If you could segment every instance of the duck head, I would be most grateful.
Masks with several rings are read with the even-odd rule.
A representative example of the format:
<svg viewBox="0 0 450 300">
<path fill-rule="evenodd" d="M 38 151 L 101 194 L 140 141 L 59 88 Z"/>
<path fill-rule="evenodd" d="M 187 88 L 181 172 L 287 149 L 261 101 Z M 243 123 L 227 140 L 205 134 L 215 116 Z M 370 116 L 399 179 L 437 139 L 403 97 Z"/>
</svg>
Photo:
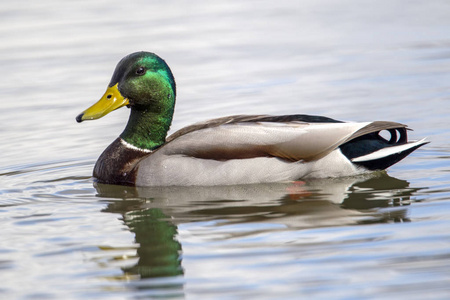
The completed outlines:
<svg viewBox="0 0 450 300">
<path fill-rule="evenodd" d="M 128 106 L 135 110 L 149 110 L 155 113 L 162 113 L 166 110 L 171 108 L 172 114 L 175 103 L 176 91 L 174 78 L 170 69 L 163 59 L 153 53 L 147 52 L 137 52 L 124 57 L 117 65 L 110 82 L 106 91 L 99 101 L 84 111 L 76 117 L 77 122 L 98 119 L 115 110 L 124 106 Z"/>
<path fill-rule="evenodd" d="M 148 150 L 153 150 L 165 143 L 165 139 L 173 118 L 176 94 L 175 80 L 170 69 L 163 59 L 153 53 L 147 52 L 137 52 L 124 57 L 117 65 L 107 89 L 99 101 L 84 111 L 76 117 L 77 122 L 98 119 L 115 110 L 124 106 L 131 108 L 130 116 L 126 127 L 120 136 L 124 141 L 137 148 Z"/>
</svg>

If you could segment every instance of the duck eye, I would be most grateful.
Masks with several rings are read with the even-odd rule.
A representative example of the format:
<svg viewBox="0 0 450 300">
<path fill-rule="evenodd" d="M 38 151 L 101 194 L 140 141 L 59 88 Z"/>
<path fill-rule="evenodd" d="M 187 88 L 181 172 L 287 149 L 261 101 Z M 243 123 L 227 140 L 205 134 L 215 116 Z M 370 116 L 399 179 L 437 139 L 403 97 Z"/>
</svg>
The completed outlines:
<svg viewBox="0 0 450 300">
<path fill-rule="evenodd" d="M 140 67 L 136 70 L 136 74 L 138 75 L 142 75 L 145 74 L 146 71 L 144 67 Z"/>
</svg>

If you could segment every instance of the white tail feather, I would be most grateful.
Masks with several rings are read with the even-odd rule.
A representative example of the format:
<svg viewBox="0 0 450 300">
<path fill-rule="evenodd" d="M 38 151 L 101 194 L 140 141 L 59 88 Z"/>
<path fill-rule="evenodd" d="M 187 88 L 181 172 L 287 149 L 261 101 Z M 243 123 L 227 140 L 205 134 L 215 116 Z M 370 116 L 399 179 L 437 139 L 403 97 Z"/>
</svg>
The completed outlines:
<svg viewBox="0 0 450 300">
<path fill-rule="evenodd" d="M 412 148 L 428 143 L 425 138 L 418 141 L 414 141 L 401 145 L 389 147 L 384 148 L 369 154 L 362 156 L 354 158 L 350 161 L 357 163 L 357 162 L 361 162 L 375 160 L 390 156 L 391 155 L 400 153 Z"/>
</svg>

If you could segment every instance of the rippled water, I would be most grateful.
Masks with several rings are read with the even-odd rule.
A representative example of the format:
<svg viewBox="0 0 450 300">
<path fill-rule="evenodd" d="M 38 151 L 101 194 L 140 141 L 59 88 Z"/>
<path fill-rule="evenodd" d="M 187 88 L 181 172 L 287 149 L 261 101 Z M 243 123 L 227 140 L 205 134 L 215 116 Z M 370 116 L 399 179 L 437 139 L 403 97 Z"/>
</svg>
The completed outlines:
<svg viewBox="0 0 450 300">
<path fill-rule="evenodd" d="M 450 5 L 447 1 L 415 2 L 401 1 L 313 1 L 167 1 L 156 4 L 145 1 L 99 1 L 19 1 L 0 3 L 0 62 L 2 99 L 0 177 L 0 298 L 11 299 L 116 299 L 153 298 L 226 299 L 235 298 L 280 299 L 306 298 L 311 299 L 448 299 L 450 295 L 450 140 L 448 115 L 450 110 L 450 39 L 448 34 Z M 431 142 L 385 173 L 364 177 L 279 184 L 201 188 L 138 189 L 94 184 L 90 176 L 98 155 L 122 130 L 129 114 L 125 108 L 95 122 L 75 123 L 75 116 L 98 99 L 104 91 L 117 61 L 128 53 L 140 50 L 154 51 L 169 63 L 177 79 L 178 97 L 173 130 L 200 120 L 231 114 L 250 113 L 300 113 L 325 115 L 344 120 L 393 120 L 411 125 L 413 140 L 427 136 Z"/>
</svg>

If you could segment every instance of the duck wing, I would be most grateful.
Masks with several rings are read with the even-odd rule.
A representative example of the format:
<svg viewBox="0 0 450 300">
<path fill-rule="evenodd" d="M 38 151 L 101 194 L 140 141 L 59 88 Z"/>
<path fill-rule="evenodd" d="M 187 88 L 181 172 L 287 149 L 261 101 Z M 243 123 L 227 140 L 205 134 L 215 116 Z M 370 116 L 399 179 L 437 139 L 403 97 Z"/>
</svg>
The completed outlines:
<svg viewBox="0 0 450 300">
<path fill-rule="evenodd" d="M 163 147 L 166 155 L 179 154 L 192 157 L 206 159 L 223 160 L 253 158 L 258 157 L 276 157 L 290 161 L 311 161 L 318 160 L 349 141 L 364 137 L 371 139 L 383 139 L 387 145 L 392 144 L 406 143 L 406 125 L 398 123 L 382 121 L 353 123 L 340 121 L 320 116 L 297 115 L 279 116 L 255 115 L 250 116 L 240 115 L 210 120 L 205 122 L 195 124 L 184 128 L 170 136 L 167 140 L 167 144 Z M 388 130 L 391 134 L 391 139 L 385 139 L 378 135 L 381 130 Z M 366 155 L 374 151 L 366 146 L 367 150 L 361 150 L 358 156 Z"/>
</svg>

